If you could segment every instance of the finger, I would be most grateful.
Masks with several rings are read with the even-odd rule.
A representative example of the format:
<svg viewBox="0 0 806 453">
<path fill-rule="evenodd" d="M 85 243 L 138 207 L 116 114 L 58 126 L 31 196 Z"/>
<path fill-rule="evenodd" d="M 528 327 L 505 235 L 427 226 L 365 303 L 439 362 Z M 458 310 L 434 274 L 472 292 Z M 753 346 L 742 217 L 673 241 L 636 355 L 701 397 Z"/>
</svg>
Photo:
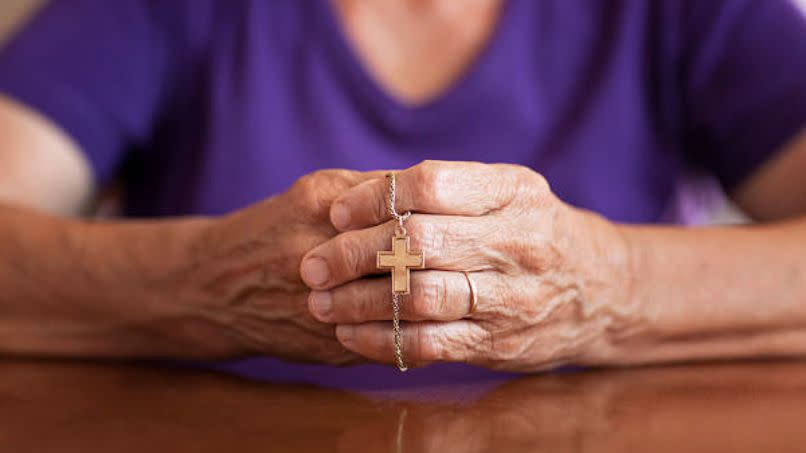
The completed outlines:
<svg viewBox="0 0 806 453">
<path fill-rule="evenodd" d="M 299 202 L 287 207 L 294 212 L 304 211 L 314 213 L 317 219 L 328 221 L 330 208 L 333 201 L 347 190 L 363 182 L 384 177 L 389 172 L 379 171 L 365 172 L 337 169 L 323 169 L 307 174 L 297 179 L 288 191 Z"/>
<path fill-rule="evenodd" d="M 423 251 L 426 268 L 450 271 L 491 269 L 503 264 L 501 254 L 491 249 L 497 245 L 489 240 L 488 225 L 478 218 L 441 216 L 414 215 L 405 225 L 411 238 L 411 251 Z M 313 289 L 329 289 L 371 274 L 386 272 L 377 268 L 377 252 L 391 250 L 391 240 L 396 223 L 388 223 L 365 229 L 345 232 L 318 246 L 306 254 L 301 263 L 300 274 L 306 285 Z"/>
<path fill-rule="evenodd" d="M 470 317 L 471 303 L 470 287 L 467 279 L 463 273 L 442 271 L 418 271 L 411 274 L 411 294 L 401 299 L 400 310 L 401 319 L 411 321 L 452 321 Z M 311 312 L 316 319 L 324 322 L 342 324 L 362 323 L 372 321 L 390 320 L 392 316 L 390 282 L 387 278 L 357 280 L 328 291 L 312 291 L 308 301 Z M 489 273 L 480 272 L 472 274 L 478 288 L 492 288 L 493 284 L 486 281 L 495 277 Z M 474 315 L 478 316 L 483 312 L 486 298 L 477 294 L 478 303 Z"/>
<path fill-rule="evenodd" d="M 410 211 L 433 214 L 479 216 L 508 204 L 523 185 L 524 178 L 530 173 L 534 176 L 538 175 L 523 167 L 505 164 L 494 165 L 469 162 L 426 161 L 396 174 L 396 208 L 399 213 Z M 336 229 L 343 231 L 375 225 L 391 218 L 388 211 L 389 195 L 389 180 L 384 177 L 362 182 L 335 199 L 330 209 L 330 219 Z"/>
<path fill-rule="evenodd" d="M 489 342 L 489 336 L 484 329 L 473 321 L 463 320 L 444 323 L 428 322 L 401 323 L 401 345 L 405 362 L 411 367 L 439 361 L 448 361 L 472 363 L 480 359 L 479 355 Z M 341 344 L 347 349 L 372 360 L 384 363 L 395 363 L 393 332 L 388 322 L 373 322 L 362 324 L 342 324 L 337 326 L 336 335 Z"/>
</svg>

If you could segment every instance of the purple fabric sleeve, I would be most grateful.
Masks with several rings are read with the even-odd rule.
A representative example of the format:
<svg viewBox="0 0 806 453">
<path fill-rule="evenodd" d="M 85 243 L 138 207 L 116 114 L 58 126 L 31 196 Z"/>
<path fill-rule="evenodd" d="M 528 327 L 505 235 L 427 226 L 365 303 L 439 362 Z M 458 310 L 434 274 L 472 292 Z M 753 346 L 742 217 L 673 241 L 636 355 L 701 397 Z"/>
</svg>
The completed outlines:
<svg viewBox="0 0 806 453">
<path fill-rule="evenodd" d="M 156 15 L 147 0 L 53 0 L 16 35 L 0 54 L 0 90 L 45 115 L 75 139 L 89 160 L 97 181 L 102 184 L 112 176 L 120 163 L 127 148 L 143 144 L 150 136 L 161 101 L 168 59 L 164 39 L 155 23 Z"/>
<path fill-rule="evenodd" d="M 689 0 L 683 15 L 682 84 L 686 105 L 684 109 L 688 141 L 687 146 L 693 158 L 718 177 L 729 190 L 739 184 L 806 126 L 806 18 L 792 0 Z"/>
</svg>

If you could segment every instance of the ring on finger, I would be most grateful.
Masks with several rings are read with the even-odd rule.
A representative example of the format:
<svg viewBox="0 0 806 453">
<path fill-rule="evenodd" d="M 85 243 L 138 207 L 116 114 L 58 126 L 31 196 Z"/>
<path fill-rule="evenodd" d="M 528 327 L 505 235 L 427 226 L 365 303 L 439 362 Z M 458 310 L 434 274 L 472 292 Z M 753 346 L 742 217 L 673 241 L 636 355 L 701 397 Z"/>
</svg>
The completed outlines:
<svg viewBox="0 0 806 453">
<path fill-rule="evenodd" d="M 470 305 L 468 313 L 468 317 L 473 315 L 476 311 L 478 302 L 478 294 L 477 287 L 474 280 L 473 280 L 468 271 L 463 271 L 463 273 L 466 278 L 469 285 L 470 291 Z"/>
</svg>

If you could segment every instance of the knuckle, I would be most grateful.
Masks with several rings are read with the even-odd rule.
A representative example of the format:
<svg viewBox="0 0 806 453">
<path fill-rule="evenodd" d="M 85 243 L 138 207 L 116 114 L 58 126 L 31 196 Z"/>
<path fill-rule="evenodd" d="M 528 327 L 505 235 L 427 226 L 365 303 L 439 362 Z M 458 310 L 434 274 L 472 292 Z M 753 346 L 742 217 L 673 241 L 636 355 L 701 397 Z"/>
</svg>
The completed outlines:
<svg viewBox="0 0 806 453">
<path fill-rule="evenodd" d="M 441 277 L 427 277 L 422 279 L 413 289 L 413 294 L 411 306 L 413 311 L 412 315 L 417 319 L 430 319 L 441 320 L 445 316 L 448 306 L 448 298 L 447 279 L 443 276 Z"/>
<path fill-rule="evenodd" d="M 444 193 L 444 187 L 446 182 L 447 172 L 443 165 L 436 161 L 425 161 L 417 167 L 415 175 L 416 196 L 421 200 L 421 204 L 428 206 L 440 206 L 440 200 Z"/>
<path fill-rule="evenodd" d="M 352 322 L 362 320 L 366 316 L 368 309 L 366 299 L 360 291 L 353 284 L 349 284 L 334 290 L 333 305 L 333 318 L 341 322 Z"/>
<path fill-rule="evenodd" d="M 486 332 L 486 338 L 487 350 L 486 354 L 489 360 L 496 363 L 503 364 L 521 360 L 528 354 L 529 349 L 533 346 L 532 342 L 526 341 L 521 336 L 506 332 Z M 541 348 L 540 354 L 543 354 L 547 348 Z"/>
<path fill-rule="evenodd" d="M 416 359 L 419 361 L 433 361 L 439 359 L 440 355 L 440 346 L 437 340 L 428 327 L 422 324 L 414 324 L 413 327 L 413 335 L 412 335 L 414 343 L 413 350 L 415 351 Z"/>
<path fill-rule="evenodd" d="M 551 192 L 551 188 L 549 183 L 547 179 L 541 174 L 530 170 L 530 175 L 533 181 L 533 186 L 540 192 L 546 194 Z"/>
<path fill-rule="evenodd" d="M 337 170 L 321 169 L 323 170 L 316 170 L 301 177 L 298 181 L 303 187 L 308 188 L 314 188 L 319 185 L 323 183 L 333 179 L 338 172 Z"/>
<path fill-rule="evenodd" d="M 479 343 L 479 335 L 473 328 L 466 327 L 449 333 L 444 331 L 440 334 L 437 342 L 440 348 L 440 354 L 441 358 L 452 361 L 465 362 L 471 362 L 477 356 L 483 356 L 474 352 L 472 346 Z"/>
<path fill-rule="evenodd" d="M 416 174 L 418 178 L 428 178 L 439 170 L 440 164 L 438 161 L 432 160 L 425 160 L 418 164 L 415 168 L 417 173 Z M 418 182 L 424 183 L 428 180 L 423 179 Z"/>
<path fill-rule="evenodd" d="M 302 176 L 292 186 L 290 192 L 297 201 L 303 206 L 316 208 L 320 203 L 320 194 L 319 189 L 321 186 L 316 182 L 320 180 L 319 172 L 316 172 Z"/>
<path fill-rule="evenodd" d="M 387 197 L 386 188 L 385 184 L 375 197 L 374 204 L 374 212 L 376 216 L 378 221 L 385 219 L 391 218 L 391 214 L 389 212 L 389 202 Z"/>
<path fill-rule="evenodd" d="M 541 195 L 545 195 L 550 193 L 550 186 L 546 178 L 541 174 L 527 167 L 521 167 L 522 171 L 520 176 L 523 184 L 532 192 Z"/>
<path fill-rule="evenodd" d="M 493 358 L 499 361 L 511 361 L 519 358 L 522 354 L 522 347 L 519 341 L 513 341 L 513 339 L 501 339 L 494 342 L 494 347 L 491 352 L 492 352 Z"/>
<path fill-rule="evenodd" d="M 425 221 L 423 221 L 422 216 L 418 215 L 412 215 L 406 223 L 405 227 L 409 236 L 411 236 L 413 240 L 417 241 L 422 244 L 428 228 Z"/>
<path fill-rule="evenodd" d="M 385 309 L 388 306 L 383 302 L 387 302 L 386 298 L 380 299 L 376 295 L 360 291 L 356 289 L 344 305 L 352 312 L 353 320 L 357 322 L 362 322 L 372 320 L 380 319 L 387 314 Z M 384 291 L 384 296 L 387 296 Z"/>
<path fill-rule="evenodd" d="M 502 164 L 511 179 L 515 184 L 519 192 L 523 192 L 540 194 L 544 194 L 550 192 L 550 187 L 548 182 L 544 176 L 527 166 L 511 164 Z"/>
<path fill-rule="evenodd" d="M 552 194 L 550 186 L 546 178 L 541 174 L 527 167 L 519 167 L 515 174 L 515 193 L 526 200 L 530 200 L 534 203 L 542 204 L 552 199 Z"/>
<path fill-rule="evenodd" d="M 408 233 L 412 238 L 414 248 L 420 250 L 438 251 L 443 249 L 444 245 L 445 236 L 442 232 L 439 225 L 433 222 L 428 222 L 422 215 L 413 215 L 406 224 L 406 228 Z"/>
<path fill-rule="evenodd" d="M 336 182 L 342 182 L 347 180 L 352 172 L 348 170 L 338 169 L 320 169 L 312 172 L 307 175 L 313 183 L 320 184 L 327 182 L 331 183 Z"/>
<path fill-rule="evenodd" d="M 298 203 L 302 207 L 307 210 L 312 210 L 315 212 L 323 212 L 329 210 L 329 202 L 340 188 L 347 188 L 349 180 L 351 176 L 351 172 L 345 170 L 325 169 L 315 171 L 307 174 L 296 180 L 290 189 L 289 192 Z"/>
<path fill-rule="evenodd" d="M 291 192 L 298 193 L 302 193 L 310 191 L 313 187 L 315 183 L 314 180 L 315 177 L 314 174 L 306 174 L 296 180 L 293 184 L 291 188 Z"/>
<path fill-rule="evenodd" d="M 361 256 L 362 244 L 354 237 L 350 235 L 343 235 L 336 243 L 336 252 L 338 257 L 337 262 L 341 268 L 338 272 L 342 275 L 348 275 L 353 276 L 361 273 L 362 265 Z"/>
<path fill-rule="evenodd" d="M 337 192 L 345 190 L 354 185 L 360 173 L 352 170 L 338 169 L 317 170 L 317 183 L 329 186 Z"/>
</svg>

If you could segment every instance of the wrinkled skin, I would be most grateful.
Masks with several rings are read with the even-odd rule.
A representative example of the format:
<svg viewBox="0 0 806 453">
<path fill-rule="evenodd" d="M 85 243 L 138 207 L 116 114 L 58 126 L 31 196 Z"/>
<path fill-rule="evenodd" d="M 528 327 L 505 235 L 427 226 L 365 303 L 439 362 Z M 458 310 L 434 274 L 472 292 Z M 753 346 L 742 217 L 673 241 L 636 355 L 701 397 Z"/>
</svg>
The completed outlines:
<svg viewBox="0 0 806 453">
<path fill-rule="evenodd" d="M 296 182 L 287 192 L 222 218 L 209 221 L 191 248 L 192 264 L 165 281 L 179 281 L 179 297 L 187 311 L 180 325 L 184 335 L 194 346 L 187 350 L 203 358 L 255 355 L 268 355 L 294 360 L 336 364 L 355 362 L 358 356 L 341 346 L 334 336 L 334 326 L 317 321 L 307 310 L 308 290 L 299 277 L 299 266 L 303 254 L 338 234 L 327 217 L 332 200 L 359 182 L 383 174 L 362 173 L 337 170 L 324 170 L 305 176 Z"/>
<path fill-rule="evenodd" d="M 436 361 L 456 361 L 515 371 L 534 371 L 569 363 L 596 363 L 604 361 L 610 342 L 631 325 L 633 309 L 630 305 L 630 264 L 628 248 L 615 226 L 594 214 L 568 206 L 553 194 L 543 176 L 521 166 L 429 161 L 398 173 L 398 210 L 415 212 L 406 224 L 414 248 L 426 253 L 426 270 L 412 271 L 412 293 L 402 301 L 403 346 L 408 364 L 417 366 Z M 330 213 L 331 221 L 342 233 L 306 254 L 300 274 L 311 289 L 310 310 L 321 321 L 338 325 L 337 337 L 346 348 L 369 359 L 389 363 L 393 360 L 391 326 L 389 274 L 377 279 L 376 251 L 389 249 L 394 226 L 387 211 L 388 181 L 384 178 L 374 178 L 352 188 L 334 200 Z M 462 271 L 470 271 L 478 289 L 478 310 L 469 317 L 470 289 Z"/>
</svg>

